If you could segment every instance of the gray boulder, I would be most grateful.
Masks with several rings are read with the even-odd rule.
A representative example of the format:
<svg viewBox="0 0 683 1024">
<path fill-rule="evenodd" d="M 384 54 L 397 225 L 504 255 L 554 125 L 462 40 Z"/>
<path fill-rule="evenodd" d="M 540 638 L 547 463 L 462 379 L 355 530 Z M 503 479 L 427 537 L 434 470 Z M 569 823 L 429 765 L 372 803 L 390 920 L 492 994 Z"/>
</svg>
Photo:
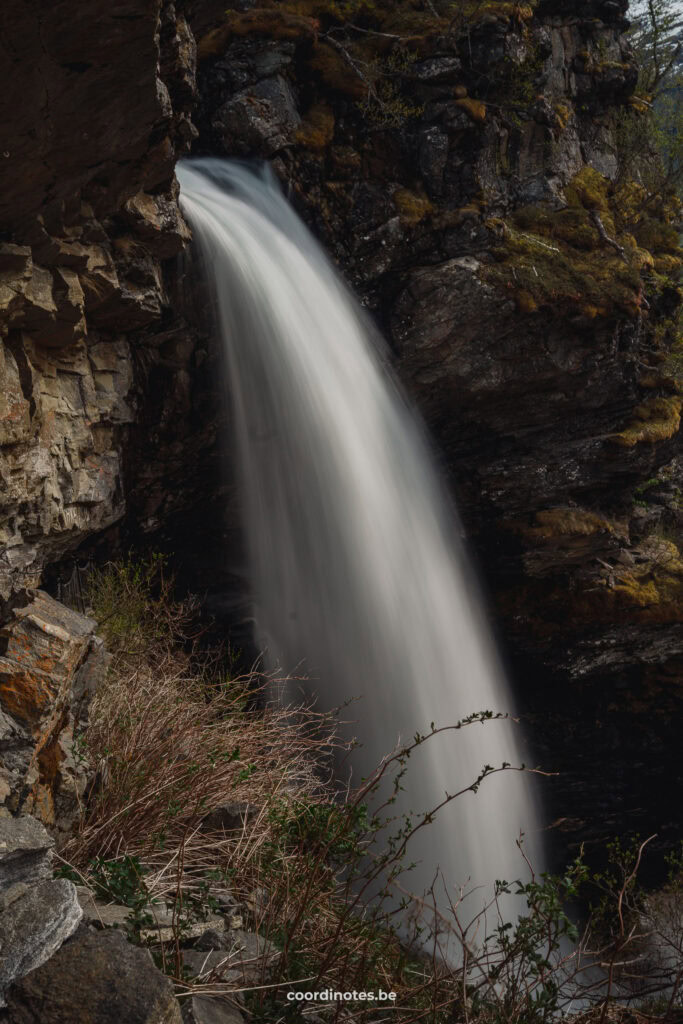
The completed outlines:
<svg viewBox="0 0 683 1024">
<path fill-rule="evenodd" d="M 3 993 L 12 983 L 46 962 L 75 931 L 82 916 L 74 885 L 66 879 L 52 880 L 45 879 L 32 886 L 19 882 L 6 891 L 0 921 L 0 1005 L 4 1005 Z"/>
<path fill-rule="evenodd" d="M 134 1024 L 182 1024 L 182 1015 L 170 980 L 157 970 L 148 951 L 133 946 L 116 930 L 94 932 L 84 927 L 49 960 L 15 984 L 7 995 L 8 1017 L 7 1024 Z"/>
</svg>

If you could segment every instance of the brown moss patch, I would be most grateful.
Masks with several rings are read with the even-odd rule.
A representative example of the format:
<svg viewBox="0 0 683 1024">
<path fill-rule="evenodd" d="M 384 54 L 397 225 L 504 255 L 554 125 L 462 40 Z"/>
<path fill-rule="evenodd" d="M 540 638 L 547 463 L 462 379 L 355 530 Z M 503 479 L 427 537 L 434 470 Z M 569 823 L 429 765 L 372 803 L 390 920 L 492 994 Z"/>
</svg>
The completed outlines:
<svg viewBox="0 0 683 1024">
<path fill-rule="evenodd" d="M 364 100 L 368 91 L 366 85 L 355 71 L 343 59 L 337 51 L 324 42 L 320 42 L 316 45 L 309 61 L 310 67 L 318 73 L 327 86 L 355 100 Z"/>
<path fill-rule="evenodd" d="M 530 292 L 521 290 L 515 294 L 515 300 L 517 308 L 520 312 L 530 314 L 538 311 L 538 305 Z"/>
<path fill-rule="evenodd" d="M 596 513 L 579 507 L 570 506 L 547 509 L 537 512 L 535 517 L 536 525 L 526 530 L 527 536 L 545 540 L 553 539 L 563 536 L 588 536 L 600 533 L 623 536 L 624 532 L 624 527 Z"/>
<path fill-rule="evenodd" d="M 683 400 L 680 396 L 672 397 L 654 397 L 646 401 L 635 409 L 633 421 L 622 431 L 610 438 L 615 443 L 625 447 L 633 447 L 640 442 L 649 442 L 653 443 L 669 439 L 679 432 Z"/>
<path fill-rule="evenodd" d="M 486 106 L 484 102 L 467 97 L 455 99 L 454 103 L 466 111 L 470 118 L 477 123 L 483 123 L 486 119 Z"/>
<path fill-rule="evenodd" d="M 605 610 L 611 610 L 614 616 L 628 612 L 641 622 L 662 622 L 677 621 L 683 613 L 683 560 L 676 543 L 663 537 L 650 536 L 634 552 L 638 557 L 638 563 L 631 569 L 616 568 L 614 577 L 604 580 L 602 591 L 598 593 Z"/>
<path fill-rule="evenodd" d="M 414 192 L 408 189 L 397 189 L 392 198 L 402 222 L 410 227 L 419 223 L 427 216 L 433 212 L 434 207 L 426 194 Z"/>
<path fill-rule="evenodd" d="M 332 141 L 334 136 L 335 120 L 334 114 L 330 106 L 322 101 L 310 108 L 296 134 L 296 141 L 307 148 L 314 150 L 324 150 Z"/>
<path fill-rule="evenodd" d="M 262 35 L 269 38 L 295 41 L 315 38 L 320 27 L 318 20 L 292 13 L 284 9 L 265 7 L 245 12 L 227 11 L 225 21 L 198 41 L 197 54 L 200 59 L 222 54 L 231 38 L 255 35 Z"/>
</svg>

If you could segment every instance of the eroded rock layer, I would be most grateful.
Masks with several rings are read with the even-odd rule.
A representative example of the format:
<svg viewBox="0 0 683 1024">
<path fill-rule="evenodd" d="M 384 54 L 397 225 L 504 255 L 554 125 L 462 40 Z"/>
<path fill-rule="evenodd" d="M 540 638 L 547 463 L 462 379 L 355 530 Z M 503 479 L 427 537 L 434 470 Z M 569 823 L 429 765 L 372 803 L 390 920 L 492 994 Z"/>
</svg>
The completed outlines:
<svg viewBox="0 0 683 1024">
<path fill-rule="evenodd" d="M 194 133 L 188 114 L 194 95 L 195 47 L 185 19 L 169 2 L 98 4 L 26 4 L 18 1 L 4 4 L 0 16 L 0 51 L 3 55 L 3 86 L 0 104 L 0 133 L 7 147 L 0 157 L 0 327 L 3 343 L 0 361 L 0 475 L 4 485 L 0 505 L 0 596 L 7 600 L 16 589 L 39 583 L 43 567 L 123 516 L 122 450 L 126 426 L 134 419 L 134 361 L 127 338 L 158 321 L 167 302 L 161 263 L 178 252 L 190 236 L 176 205 L 175 161 L 188 147 Z"/>
</svg>

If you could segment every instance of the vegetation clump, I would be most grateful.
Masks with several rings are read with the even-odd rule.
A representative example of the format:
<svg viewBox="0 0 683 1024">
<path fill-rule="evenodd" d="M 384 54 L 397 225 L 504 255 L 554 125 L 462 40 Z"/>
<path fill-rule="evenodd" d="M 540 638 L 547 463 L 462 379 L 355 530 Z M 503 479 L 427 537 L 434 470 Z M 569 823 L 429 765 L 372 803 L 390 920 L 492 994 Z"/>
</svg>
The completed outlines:
<svg viewBox="0 0 683 1024">
<path fill-rule="evenodd" d="M 542 204 L 518 208 L 508 220 L 490 219 L 488 225 L 500 242 L 493 250 L 498 263 L 484 271 L 486 278 L 516 295 L 519 309 L 531 311 L 543 307 L 572 312 L 589 320 L 625 315 L 633 318 L 643 309 L 644 271 L 657 268 L 657 260 L 666 259 L 673 273 L 681 263 L 676 224 L 678 205 L 674 197 L 648 206 L 643 189 L 634 182 L 615 189 L 610 181 L 593 168 L 585 166 L 565 188 L 566 207 L 560 209 Z"/>
<path fill-rule="evenodd" d="M 193 607 L 173 600 L 162 558 L 110 564 L 93 575 L 90 602 L 115 653 L 111 671 L 93 706 L 80 754 L 98 768 L 98 782 L 84 808 L 79 830 L 65 849 L 62 873 L 89 886 L 95 896 L 128 909 L 128 937 L 147 946 L 182 995 L 201 992 L 229 996 L 237 986 L 255 1020 L 305 1020 L 286 998 L 287 993 L 322 989 L 396 992 L 390 1020 L 406 1024 L 423 1020 L 466 1020 L 473 1024 L 551 1024 L 582 993 L 581 1024 L 605 1017 L 619 1021 L 618 1002 L 625 992 L 616 969 L 608 985 L 584 986 L 585 967 L 597 959 L 646 965 L 646 953 L 632 952 L 633 934 L 622 929 L 643 905 L 630 870 L 592 876 L 580 856 L 561 877 L 538 875 L 520 858 L 527 877 L 517 882 L 499 880 L 484 911 L 467 913 L 464 893 L 438 897 L 450 911 L 434 918 L 435 889 L 416 901 L 399 887 L 412 834 L 432 821 L 433 811 L 398 822 L 386 816 L 402 783 L 412 751 L 440 731 L 436 726 L 387 757 L 357 790 L 341 790 L 332 783 L 330 756 L 339 746 L 334 719 L 307 708 L 281 709 L 254 698 L 255 677 L 231 678 L 223 657 L 202 655 L 191 643 Z M 247 982 L 188 974 L 183 955 L 196 934 L 195 923 L 224 910 L 226 898 L 246 927 L 274 945 L 279 953 L 265 972 Z M 600 892 L 599 912 L 580 934 L 567 908 L 585 890 Z M 238 828 L 209 825 L 211 811 L 227 803 L 248 808 Z M 359 1001 L 344 1006 L 359 1023 L 383 1018 Z M 462 793 L 474 791 L 502 767 L 486 766 Z M 497 716 L 484 711 L 448 728 L 461 729 Z M 413 921 L 414 934 L 396 934 L 396 915 Z M 509 898 L 519 901 L 519 916 L 510 921 L 501 907 Z M 453 959 L 442 954 L 449 947 L 466 951 Z M 594 929 L 597 920 L 605 923 L 598 938 Z M 383 807 L 377 797 L 386 783 Z"/>
<path fill-rule="evenodd" d="M 324 102 L 318 102 L 313 105 L 304 118 L 296 134 L 296 141 L 308 149 L 317 151 L 324 150 L 332 141 L 334 136 L 335 120 L 334 114 L 330 106 Z"/>
<path fill-rule="evenodd" d="M 634 420 L 622 431 L 612 436 L 611 440 L 624 447 L 631 448 L 642 442 L 654 443 L 669 439 L 679 432 L 683 402 L 683 398 L 676 396 L 670 397 L 655 397 L 644 402 L 634 410 Z"/>
<path fill-rule="evenodd" d="M 421 222 L 434 211 L 434 207 L 430 199 L 423 193 L 415 192 L 408 189 L 397 189 L 394 193 L 392 198 L 402 222 L 409 226 L 414 226 Z"/>
</svg>

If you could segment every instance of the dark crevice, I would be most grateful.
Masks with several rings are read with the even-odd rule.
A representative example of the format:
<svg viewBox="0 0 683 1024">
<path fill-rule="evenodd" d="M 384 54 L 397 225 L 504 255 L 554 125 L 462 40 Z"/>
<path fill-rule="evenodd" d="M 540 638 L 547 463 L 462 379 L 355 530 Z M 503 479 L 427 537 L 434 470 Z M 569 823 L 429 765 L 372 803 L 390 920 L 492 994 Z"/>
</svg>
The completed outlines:
<svg viewBox="0 0 683 1024">
<path fill-rule="evenodd" d="M 75 61 L 71 62 L 65 62 L 60 65 L 64 69 L 78 73 L 83 73 L 88 70 L 93 66 L 92 63 L 83 61 Z"/>
<path fill-rule="evenodd" d="M 21 387 L 23 396 L 29 404 L 30 417 L 32 421 L 36 411 L 36 405 L 33 393 L 33 385 L 31 371 L 25 351 L 18 335 L 14 334 L 10 334 L 6 340 L 6 344 L 14 357 L 16 362 Z"/>
</svg>

